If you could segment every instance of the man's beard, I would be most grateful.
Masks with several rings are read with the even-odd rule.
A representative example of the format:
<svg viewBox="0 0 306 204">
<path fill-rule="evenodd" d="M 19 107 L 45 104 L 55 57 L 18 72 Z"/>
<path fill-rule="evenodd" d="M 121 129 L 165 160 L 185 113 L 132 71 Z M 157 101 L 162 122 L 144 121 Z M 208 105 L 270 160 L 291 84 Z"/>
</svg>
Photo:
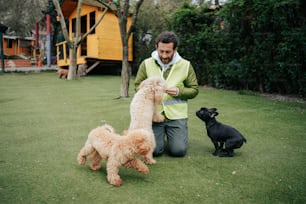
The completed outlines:
<svg viewBox="0 0 306 204">
<path fill-rule="evenodd" d="M 163 64 L 167 64 L 170 63 L 173 57 L 172 55 L 170 58 L 161 58 L 160 56 L 161 61 Z"/>
</svg>

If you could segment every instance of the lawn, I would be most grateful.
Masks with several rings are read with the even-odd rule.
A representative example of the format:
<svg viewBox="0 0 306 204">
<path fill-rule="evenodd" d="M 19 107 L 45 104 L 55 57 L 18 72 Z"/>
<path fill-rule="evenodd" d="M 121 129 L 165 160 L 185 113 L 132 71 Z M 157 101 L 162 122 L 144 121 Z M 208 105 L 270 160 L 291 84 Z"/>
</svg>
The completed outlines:
<svg viewBox="0 0 306 204">
<path fill-rule="evenodd" d="M 164 204 L 175 203 L 234 203 L 306 203 L 306 104 L 270 100 L 254 94 L 241 94 L 237 92 L 202 88 L 197 98 L 189 101 L 189 153 L 183 158 L 173 158 L 166 155 L 156 158 L 157 164 L 149 166 L 150 175 L 143 175 L 131 169 L 120 168 L 120 173 L 124 183 L 122 187 L 113 187 L 107 183 L 104 161 L 102 164 L 103 168 L 96 172 L 90 170 L 88 164 L 81 166 L 77 165 L 76 156 L 84 143 L 90 130 L 104 123 L 111 124 L 119 133 L 129 126 L 129 106 L 131 99 L 115 99 L 120 93 L 120 76 L 89 76 L 72 81 L 58 79 L 54 72 L 43 72 L 41 73 L 7 73 L 0 76 L 0 203 L 131 203 L 135 204 L 152 203 Z M 196 117 L 194 112 L 202 106 L 218 108 L 219 113 L 218 120 L 235 127 L 243 133 L 248 141 L 242 148 L 237 150 L 234 158 L 221 158 L 212 156 L 213 146 L 206 134 L 203 123 Z M 132 79 L 130 89 L 130 95 L 134 95 Z"/>
</svg>

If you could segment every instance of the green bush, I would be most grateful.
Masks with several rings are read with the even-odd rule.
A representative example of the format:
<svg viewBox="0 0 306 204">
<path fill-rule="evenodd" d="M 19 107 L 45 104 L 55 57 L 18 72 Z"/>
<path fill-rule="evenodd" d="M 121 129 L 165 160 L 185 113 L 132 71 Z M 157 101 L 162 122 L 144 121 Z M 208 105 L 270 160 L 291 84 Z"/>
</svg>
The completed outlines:
<svg viewBox="0 0 306 204">
<path fill-rule="evenodd" d="M 237 0 L 227 2 L 222 8 L 213 10 L 208 8 L 206 4 L 199 8 L 185 4 L 175 12 L 172 22 L 173 29 L 178 33 L 181 43 L 179 50 L 183 56 L 192 61 L 197 72 L 200 84 L 208 84 L 218 88 L 235 89 L 245 89 L 263 92 L 274 92 L 286 94 L 294 94 L 305 96 L 306 78 L 306 73 L 305 69 L 306 65 L 305 57 L 306 53 L 306 29 L 305 4 L 303 1 L 289 0 L 276 1 L 247 0 Z"/>
</svg>

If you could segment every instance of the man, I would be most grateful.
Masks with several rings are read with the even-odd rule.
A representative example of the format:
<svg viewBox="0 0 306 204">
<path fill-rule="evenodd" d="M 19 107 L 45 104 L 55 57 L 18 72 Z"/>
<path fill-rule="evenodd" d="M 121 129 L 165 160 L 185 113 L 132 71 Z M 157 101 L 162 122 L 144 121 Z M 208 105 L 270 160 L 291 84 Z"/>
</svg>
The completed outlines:
<svg viewBox="0 0 306 204">
<path fill-rule="evenodd" d="M 153 123 L 153 126 L 152 126 L 156 141 L 156 147 L 154 151 L 154 156 L 159 156 L 164 152 L 165 140 L 165 135 L 167 139 L 167 151 L 171 156 L 182 157 L 186 155 L 188 142 L 188 113 L 187 100 L 196 97 L 198 93 L 198 85 L 195 72 L 190 62 L 182 58 L 177 51 L 178 39 L 175 33 L 167 31 L 164 31 L 156 38 L 156 50 L 152 52 L 151 57 L 146 59 L 141 63 L 135 79 L 135 84 L 136 90 L 142 81 L 149 77 L 156 76 L 162 76 L 167 82 L 167 88 L 160 111 L 166 118 L 164 122 L 158 123 Z"/>
</svg>

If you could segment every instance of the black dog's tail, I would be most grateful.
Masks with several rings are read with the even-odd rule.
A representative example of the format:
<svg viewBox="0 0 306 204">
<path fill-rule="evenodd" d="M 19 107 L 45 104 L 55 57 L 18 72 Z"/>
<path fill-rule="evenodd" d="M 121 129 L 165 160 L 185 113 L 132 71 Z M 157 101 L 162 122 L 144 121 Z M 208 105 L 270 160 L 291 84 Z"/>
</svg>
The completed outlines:
<svg viewBox="0 0 306 204">
<path fill-rule="evenodd" d="M 245 139 L 243 136 L 243 142 L 246 143 L 247 143 L 246 137 Z"/>
</svg>

